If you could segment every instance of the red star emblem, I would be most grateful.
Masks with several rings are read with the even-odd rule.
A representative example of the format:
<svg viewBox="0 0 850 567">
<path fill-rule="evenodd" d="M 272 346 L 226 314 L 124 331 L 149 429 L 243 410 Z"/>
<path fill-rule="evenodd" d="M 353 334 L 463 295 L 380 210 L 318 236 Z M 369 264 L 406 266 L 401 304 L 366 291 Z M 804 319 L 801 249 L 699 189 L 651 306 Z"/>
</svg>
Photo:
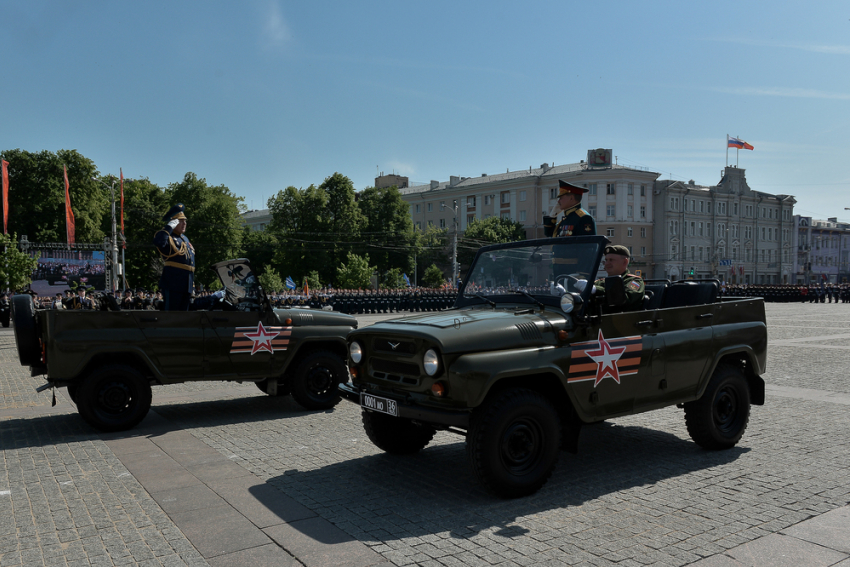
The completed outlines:
<svg viewBox="0 0 850 567">
<path fill-rule="evenodd" d="M 253 344 L 251 354 L 252 355 L 259 351 L 264 350 L 270 352 L 274 352 L 270 341 L 279 335 L 279 332 L 268 332 L 264 327 L 260 321 L 256 331 L 248 333 L 249 332 L 244 333 L 244 336 L 252 340 Z"/>
<path fill-rule="evenodd" d="M 599 349 L 592 351 L 590 350 L 586 351 L 587 356 L 598 364 L 594 387 L 596 387 L 606 376 L 610 376 L 620 385 L 620 377 L 617 362 L 621 356 L 626 351 L 626 347 L 618 347 L 612 348 L 605 339 L 600 329 L 598 337 Z"/>
</svg>

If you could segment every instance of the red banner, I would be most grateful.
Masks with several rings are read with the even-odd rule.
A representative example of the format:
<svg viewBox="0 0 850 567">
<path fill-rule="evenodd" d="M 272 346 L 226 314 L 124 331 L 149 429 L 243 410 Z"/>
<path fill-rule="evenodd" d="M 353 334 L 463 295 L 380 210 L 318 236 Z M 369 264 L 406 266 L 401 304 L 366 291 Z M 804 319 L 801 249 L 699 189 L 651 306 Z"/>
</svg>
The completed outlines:
<svg viewBox="0 0 850 567">
<path fill-rule="evenodd" d="M 8 224 L 8 208 L 9 210 L 8 199 L 9 184 L 8 175 L 8 168 L 9 162 L 2 160 L 2 191 L 3 213 L 3 226 L 4 234 L 8 234 L 7 226 Z"/>
<path fill-rule="evenodd" d="M 69 248 L 75 244 L 75 222 L 70 199 L 68 175 L 66 166 L 63 166 L 64 173 L 65 193 L 66 225 L 67 240 Z"/>
<path fill-rule="evenodd" d="M 122 168 L 119 168 L 120 174 L 120 221 L 122 241 L 122 248 L 126 250 L 126 240 L 124 236 L 124 218 L 123 214 L 124 208 L 124 198 L 123 185 L 124 181 Z"/>
</svg>

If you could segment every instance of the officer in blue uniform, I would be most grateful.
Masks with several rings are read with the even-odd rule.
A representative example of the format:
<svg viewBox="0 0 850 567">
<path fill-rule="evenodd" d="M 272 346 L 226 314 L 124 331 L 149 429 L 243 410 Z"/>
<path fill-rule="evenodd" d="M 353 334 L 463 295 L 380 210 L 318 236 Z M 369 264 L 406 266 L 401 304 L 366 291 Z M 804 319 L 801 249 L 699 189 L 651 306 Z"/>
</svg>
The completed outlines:
<svg viewBox="0 0 850 567">
<path fill-rule="evenodd" d="M 164 217 L 166 225 L 154 235 L 154 244 L 165 262 L 159 284 L 163 294 L 164 306 L 164 311 L 188 311 L 194 289 L 195 254 L 194 249 L 188 238 L 184 234 L 187 223 L 184 204 L 180 203 L 171 208 Z"/>
</svg>

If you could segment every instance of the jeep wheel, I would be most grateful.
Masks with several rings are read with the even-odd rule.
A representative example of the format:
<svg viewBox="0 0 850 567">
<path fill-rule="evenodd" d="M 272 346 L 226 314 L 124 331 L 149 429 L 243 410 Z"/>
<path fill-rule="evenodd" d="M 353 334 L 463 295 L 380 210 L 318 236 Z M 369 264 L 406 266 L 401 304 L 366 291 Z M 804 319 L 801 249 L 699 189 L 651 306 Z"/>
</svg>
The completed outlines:
<svg viewBox="0 0 850 567">
<path fill-rule="evenodd" d="M 409 419 L 399 418 L 375 412 L 363 410 L 362 415 L 362 420 L 367 436 L 377 447 L 388 453 L 397 454 L 413 454 L 418 452 L 429 444 L 437 431 L 432 427 L 415 423 Z"/>
<path fill-rule="evenodd" d="M 20 294 L 12 297 L 11 317 L 14 324 L 14 331 L 20 363 L 24 366 L 31 366 L 41 364 L 41 353 L 35 317 L 35 305 L 32 298 L 29 294 Z"/>
<path fill-rule="evenodd" d="M 467 450 L 473 472 L 484 487 L 502 497 L 511 498 L 532 494 L 545 484 L 552 473 L 558 460 L 561 428 L 558 413 L 542 394 L 526 389 L 511 389 L 497 394 L 474 412 L 467 438 Z"/>
<path fill-rule="evenodd" d="M 289 395 L 291 393 L 287 381 L 283 380 L 277 379 L 277 391 L 274 397 L 280 397 Z M 269 379 L 265 379 L 255 383 L 258 389 L 264 393 L 268 394 L 267 388 Z"/>
<path fill-rule="evenodd" d="M 717 368 L 701 398 L 684 404 L 685 419 L 688 432 L 693 441 L 703 448 L 713 450 L 732 448 L 740 440 L 747 426 L 750 408 L 750 399 L 747 381 L 740 368 L 723 364 Z"/>
<path fill-rule="evenodd" d="M 328 409 L 334 407 L 341 399 L 338 393 L 338 383 L 347 381 L 347 370 L 342 360 L 336 355 L 328 351 L 321 350 L 312 352 L 301 361 L 292 377 L 290 384 L 293 398 L 304 408 L 310 410 Z"/>
<path fill-rule="evenodd" d="M 78 388 L 77 384 L 69 384 L 67 387 L 67 392 L 71 400 L 75 404 L 77 404 L 77 396 Z"/>
<path fill-rule="evenodd" d="M 85 421 L 100 431 L 108 432 L 128 430 L 138 424 L 147 414 L 151 405 L 152 394 L 150 385 L 141 373 L 132 367 L 123 365 L 110 365 L 99 368 L 83 380 L 76 394 L 78 410 Z"/>
</svg>

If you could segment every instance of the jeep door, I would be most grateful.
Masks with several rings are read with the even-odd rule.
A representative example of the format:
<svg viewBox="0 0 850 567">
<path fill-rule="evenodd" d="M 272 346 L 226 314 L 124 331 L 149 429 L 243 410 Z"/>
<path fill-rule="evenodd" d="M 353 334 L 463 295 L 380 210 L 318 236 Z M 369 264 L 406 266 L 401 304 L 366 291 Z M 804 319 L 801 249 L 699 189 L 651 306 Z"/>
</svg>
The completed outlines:
<svg viewBox="0 0 850 567">
<path fill-rule="evenodd" d="M 177 382 L 204 378 L 205 342 L 204 316 L 202 312 L 152 311 L 132 311 L 133 317 L 137 326 L 143 333 L 158 364 L 160 372 L 169 379 Z"/>
<path fill-rule="evenodd" d="M 643 390 L 655 388 L 651 371 L 650 354 L 655 343 L 654 336 L 645 336 L 647 315 L 651 316 L 651 312 L 633 312 L 628 313 L 604 315 L 595 320 L 587 330 L 586 339 L 571 343 L 571 359 L 568 382 L 582 413 L 602 419 L 632 412 Z"/>
<path fill-rule="evenodd" d="M 273 371 L 275 358 L 283 356 L 289 342 L 290 328 L 282 327 L 273 312 L 263 313 L 256 311 L 216 311 L 209 312 L 210 324 L 214 330 L 217 342 L 215 359 L 216 363 L 210 371 L 214 374 L 225 374 L 249 377 L 266 377 Z"/>
</svg>

